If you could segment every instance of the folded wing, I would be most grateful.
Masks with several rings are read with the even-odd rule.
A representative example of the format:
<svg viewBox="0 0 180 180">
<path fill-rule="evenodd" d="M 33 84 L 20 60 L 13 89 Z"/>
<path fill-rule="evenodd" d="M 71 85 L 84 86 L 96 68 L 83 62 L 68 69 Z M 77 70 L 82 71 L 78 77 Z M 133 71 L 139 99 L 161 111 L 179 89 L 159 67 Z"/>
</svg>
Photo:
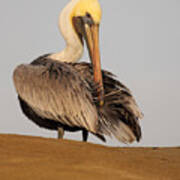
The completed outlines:
<svg viewBox="0 0 180 180">
<path fill-rule="evenodd" d="M 103 81 L 105 94 L 104 101 L 105 102 L 103 107 L 96 108 L 98 109 L 99 119 L 99 128 L 98 132 L 107 135 L 111 136 L 115 136 L 119 141 L 126 143 L 130 143 L 136 140 L 139 141 L 141 137 L 141 129 L 139 123 L 139 118 L 140 120 L 143 116 L 143 115 L 138 106 L 134 98 L 133 97 L 131 92 L 127 87 L 117 80 L 113 74 L 107 71 L 103 70 L 102 72 L 103 76 Z M 82 74 L 82 75 L 93 88 L 93 70 L 91 65 L 87 63 L 76 63 L 78 64 L 74 64 L 74 65 L 78 72 Z M 96 101 L 96 89 L 94 89 L 94 101 Z"/>
<path fill-rule="evenodd" d="M 17 92 L 21 99 L 23 99 L 38 115 L 47 119 L 52 119 L 66 125 L 73 127 L 80 127 L 85 128 L 91 132 L 95 133 L 97 132 L 98 118 L 96 107 L 93 100 L 92 94 L 89 88 L 89 84 L 77 73 L 71 65 L 63 63 L 56 62 L 49 60 L 42 62 L 35 61 L 29 65 L 21 65 L 16 68 L 13 75 L 14 82 Z"/>
</svg>

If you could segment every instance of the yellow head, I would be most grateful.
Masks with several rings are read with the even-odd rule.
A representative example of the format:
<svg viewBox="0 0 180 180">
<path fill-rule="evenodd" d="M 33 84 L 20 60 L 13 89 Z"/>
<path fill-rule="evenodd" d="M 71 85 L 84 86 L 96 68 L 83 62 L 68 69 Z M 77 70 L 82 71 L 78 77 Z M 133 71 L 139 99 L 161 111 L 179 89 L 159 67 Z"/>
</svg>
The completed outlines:
<svg viewBox="0 0 180 180">
<path fill-rule="evenodd" d="M 82 17 L 87 15 L 88 13 L 91 16 L 95 24 L 100 24 L 101 18 L 101 8 L 99 3 L 98 0 L 79 0 L 78 2 L 73 9 L 71 17 L 78 17 L 78 16 Z"/>
</svg>

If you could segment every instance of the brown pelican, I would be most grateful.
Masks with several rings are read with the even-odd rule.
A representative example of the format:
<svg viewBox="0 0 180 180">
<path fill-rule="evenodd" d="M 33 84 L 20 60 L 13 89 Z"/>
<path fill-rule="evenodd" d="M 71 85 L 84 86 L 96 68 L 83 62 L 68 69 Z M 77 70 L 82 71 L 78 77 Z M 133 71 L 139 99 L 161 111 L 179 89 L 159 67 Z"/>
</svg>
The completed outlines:
<svg viewBox="0 0 180 180">
<path fill-rule="evenodd" d="M 58 53 L 45 55 L 38 58 L 29 64 L 25 64 L 18 66 L 15 70 L 13 75 L 14 83 L 18 96 L 19 101 L 23 112 L 26 116 L 40 127 L 59 131 L 59 138 L 63 137 L 64 131 L 75 131 L 82 130 L 83 134 L 83 140 L 86 141 L 88 137 L 88 132 L 92 133 L 105 142 L 104 135 L 112 136 L 116 137 L 119 141 L 126 143 L 130 143 L 136 140 L 139 141 L 141 137 L 141 129 L 139 123 L 139 119 L 143 116 L 137 105 L 129 89 L 117 80 L 112 73 L 105 70 L 101 70 L 100 62 L 99 43 L 99 26 L 101 19 L 101 9 L 98 0 L 71 0 L 67 6 L 65 7 L 60 15 L 59 24 L 60 30 L 66 42 L 66 48 L 62 51 Z M 81 57 L 83 53 L 83 41 L 86 43 L 91 61 L 91 63 L 76 63 Z"/>
</svg>

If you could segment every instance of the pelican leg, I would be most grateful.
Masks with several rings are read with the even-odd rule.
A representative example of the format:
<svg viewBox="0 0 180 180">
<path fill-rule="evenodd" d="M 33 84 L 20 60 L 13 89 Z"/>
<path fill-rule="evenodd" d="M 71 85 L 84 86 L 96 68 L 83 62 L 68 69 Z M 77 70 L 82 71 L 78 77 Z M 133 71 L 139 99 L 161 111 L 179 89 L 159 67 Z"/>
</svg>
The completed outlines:
<svg viewBox="0 0 180 180">
<path fill-rule="evenodd" d="M 86 142 L 88 138 L 88 131 L 86 130 L 82 130 L 83 141 Z"/>
<path fill-rule="evenodd" d="M 58 127 L 58 139 L 62 139 L 64 135 L 64 129 L 62 127 Z"/>
</svg>

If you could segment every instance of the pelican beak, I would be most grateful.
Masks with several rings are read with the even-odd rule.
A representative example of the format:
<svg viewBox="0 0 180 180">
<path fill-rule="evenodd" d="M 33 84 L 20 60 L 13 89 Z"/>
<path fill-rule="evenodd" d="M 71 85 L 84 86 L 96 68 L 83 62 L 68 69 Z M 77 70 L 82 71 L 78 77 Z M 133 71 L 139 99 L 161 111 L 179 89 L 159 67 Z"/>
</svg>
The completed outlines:
<svg viewBox="0 0 180 180">
<path fill-rule="evenodd" d="M 102 76 L 101 67 L 100 57 L 99 42 L 99 25 L 94 23 L 90 25 L 86 23 L 85 25 L 84 23 L 84 36 L 87 46 L 93 67 L 94 77 L 94 81 L 97 86 L 97 90 L 99 105 L 102 106 L 103 106 L 104 102 L 104 92 Z"/>
</svg>

